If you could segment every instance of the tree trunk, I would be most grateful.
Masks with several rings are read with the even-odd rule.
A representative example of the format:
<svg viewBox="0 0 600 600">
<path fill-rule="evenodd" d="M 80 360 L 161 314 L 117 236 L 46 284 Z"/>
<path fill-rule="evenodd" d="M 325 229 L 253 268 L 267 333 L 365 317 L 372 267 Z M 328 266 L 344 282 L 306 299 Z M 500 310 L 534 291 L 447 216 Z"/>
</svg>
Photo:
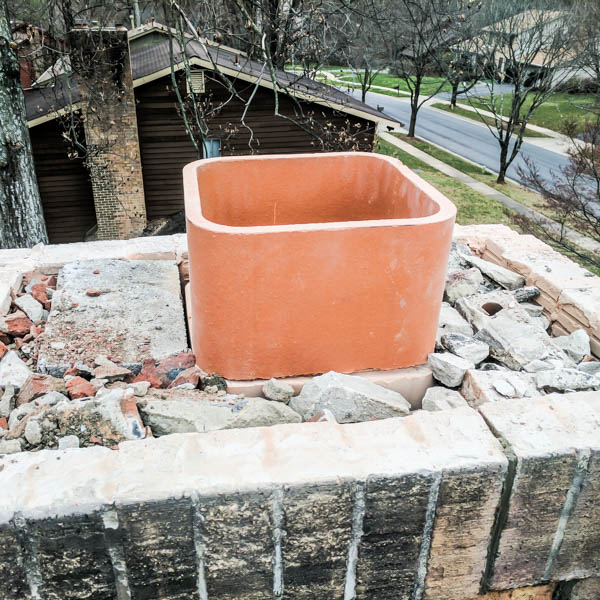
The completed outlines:
<svg viewBox="0 0 600 600">
<path fill-rule="evenodd" d="M 411 113 L 409 125 L 408 137 L 414 137 L 415 135 L 416 124 L 417 118 L 417 111 L 416 107 L 411 107 Z"/>
<path fill-rule="evenodd" d="M 33 161 L 31 145 L 27 124 L 24 98 L 20 83 L 20 74 L 18 61 L 11 45 L 11 32 L 8 20 L 6 0 L 0 0 L 0 248 L 30 247 L 40 242 L 47 243 L 48 239 Z"/>
<path fill-rule="evenodd" d="M 508 153 L 508 149 L 510 141 L 510 137 L 508 137 L 505 143 L 501 144 L 500 160 L 499 171 L 496 183 L 501 184 L 505 184 L 505 177 L 508 166 L 507 161 Z"/>
<path fill-rule="evenodd" d="M 419 105 L 420 85 L 421 81 L 419 78 L 415 83 L 414 92 L 411 98 L 411 115 L 409 125 L 408 137 L 414 137 L 416 128 L 417 114 L 419 109 Z"/>
<path fill-rule="evenodd" d="M 457 99 L 458 91 L 458 83 L 453 83 L 452 86 L 452 92 L 450 104 L 452 108 L 456 108 Z"/>
<path fill-rule="evenodd" d="M 368 68 L 365 67 L 362 78 L 361 83 L 361 99 L 363 103 L 366 103 L 366 96 L 367 92 L 370 87 L 371 79 L 371 74 Z"/>
</svg>

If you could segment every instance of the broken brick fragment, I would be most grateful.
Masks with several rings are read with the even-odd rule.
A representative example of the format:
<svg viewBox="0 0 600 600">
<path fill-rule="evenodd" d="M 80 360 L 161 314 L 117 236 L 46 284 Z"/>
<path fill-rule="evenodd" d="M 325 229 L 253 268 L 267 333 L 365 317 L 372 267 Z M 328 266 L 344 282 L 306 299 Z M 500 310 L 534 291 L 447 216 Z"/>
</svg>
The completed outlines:
<svg viewBox="0 0 600 600">
<path fill-rule="evenodd" d="M 50 301 L 47 295 L 47 285 L 44 283 L 38 283 L 33 285 L 31 289 L 31 294 L 33 298 L 42 304 L 46 310 L 50 310 Z"/>
<path fill-rule="evenodd" d="M 16 407 L 32 401 L 39 397 L 52 391 L 59 392 L 65 394 L 66 390 L 65 383 L 63 379 L 56 378 L 49 375 L 35 373 L 30 375 L 19 391 L 16 401 Z"/>
<path fill-rule="evenodd" d="M 18 310 L 4 317 L 5 332 L 14 337 L 20 337 L 29 333 L 30 329 L 33 324 L 23 311 Z"/>
<path fill-rule="evenodd" d="M 97 289 L 89 289 L 86 291 L 86 295 L 90 297 L 97 297 L 101 295 L 101 290 Z"/>
<path fill-rule="evenodd" d="M 1 341 L 0 342 L 0 360 L 8 351 L 8 349 L 6 345 Z"/>
<path fill-rule="evenodd" d="M 204 373 L 199 367 L 193 365 L 193 367 L 180 371 L 173 381 L 169 384 L 168 388 L 172 388 L 186 383 L 190 383 L 197 387 L 201 378 Z"/>
<path fill-rule="evenodd" d="M 66 388 L 72 400 L 89 397 L 93 397 L 96 392 L 95 388 L 90 382 L 83 378 L 78 376 L 75 376 L 66 383 Z"/>
<path fill-rule="evenodd" d="M 94 377 L 98 379 L 107 379 L 109 382 L 120 381 L 130 378 L 134 373 L 124 367 L 114 364 L 107 364 L 96 367 L 93 371 Z"/>
<path fill-rule="evenodd" d="M 0 419 L 0 429 L 8 430 L 8 425 L 7 418 L 3 417 L 1 418 Z"/>
<path fill-rule="evenodd" d="M 183 352 L 178 354 L 166 357 L 160 361 L 156 367 L 157 374 L 165 387 L 169 386 L 174 379 L 183 371 L 192 368 L 195 364 L 195 355 L 189 352 Z"/>
<path fill-rule="evenodd" d="M 155 362 L 153 358 L 148 358 L 143 361 L 142 368 L 137 376 L 135 377 L 134 382 L 147 381 L 151 384 L 151 387 L 158 389 L 162 387 L 162 383 L 161 379 L 158 374 L 157 370 L 155 366 Z"/>
</svg>

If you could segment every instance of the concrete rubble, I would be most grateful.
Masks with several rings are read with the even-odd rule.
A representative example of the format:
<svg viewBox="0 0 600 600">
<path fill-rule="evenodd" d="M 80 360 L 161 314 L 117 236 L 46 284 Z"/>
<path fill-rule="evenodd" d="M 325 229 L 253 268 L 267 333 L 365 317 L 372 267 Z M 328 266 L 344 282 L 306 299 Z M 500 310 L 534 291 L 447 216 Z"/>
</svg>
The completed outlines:
<svg viewBox="0 0 600 600">
<path fill-rule="evenodd" d="M 434 411 L 444 410 L 469 406 L 464 398 L 458 391 L 452 390 L 442 386 L 435 386 L 428 389 L 422 401 L 422 406 L 423 410 Z"/>
<path fill-rule="evenodd" d="M 422 406 L 426 410 L 449 410 L 467 403 L 474 407 L 508 398 L 527 398 L 549 393 L 600 389 L 600 362 L 592 358 L 594 343 L 586 328 L 579 327 L 555 337 L 550 334 L 551 318 L 544 306 L 546 291 L 541 281 L 496 263 L 495 255 L 486 254 L 476 236 L 465 240 L 460 238 L 452 246 L 435 347 L 427 363 L 437 385 L 410 407 L 402 395 L 359 377 L 334 372 L 308 379 L 303 387 L 293 387 L 284 379 L 271 379 L 248 398 L 241 393 L 227 394 L 227 382 L 217 374 L 206 373 L 197 367 L 187 345 L 179 278 L 187 276 L 187 269 L 178 269 L 173 260 L 179 251 L 158 252 L 157 242 L 139 245 L 140 252 L 129 252 L 130 260 L 121 260 L 118 248 L 95 260 L 84 253 L 83 260 L 69 263 L 62 258 L 43 263 L 30 262 L 31 271 L 20 272 L 12 266 L 2 266 L 7 295 L 0 306 L 0 418 L 8 421 L 5 429 L 0 420 L 0 439 L 8 444 L 7 450 L 53 448 L 76 443 L 66 429 L 63 436 L 49 435 L 39 418 L 30 415 L 31 406 L 40 414 L 61 412 L 66 406 L 95 415 L 98 401 L 115 408 L 125 400 L 136 409 L 140 436 L 155 436 L 308 421 L 353 422 L 402 416 Z M 109 445 L 119 437 L 100 431 L 106 425 L 98 422 L 93 444 Z M 28 422 L 14 430 L 16 416 Z M 84 447 L 91 442 L 83 436 L 76 444 Z"/>
<path fill-rule="evenodd" d="M 566 392 L 578 390 L 600 390 L 600 367 L 596 367 L 591 355 L 592 350 L 588 333 L 582 328 L 576 329 L 568 335 L 553 337 L 550 332 L 550 321 L 544 311 L 544 307 L 535 303 L 542 295 L 542 290 L 522 276 L 489 261 L 480 259 L 461 244 L 453 244 L 447 278 L 446 299 L 454 301 L 443 305 L 441 311 L 435 352 L 430 355 L 428 364 L 432 368 L 435 380 L 449 388 L 460 388 L 460 392 L 471 406 L 477 407 L 487 402 L 510 398 L 532 397 L 552 392 Z M 458 282 L 473 279 L 472 269 L 479 269 L 482 280 L 474 293 L 453 294 Z"/>
<path fill-rule="evenodd" d="M 402 395 L 377 385 L 363 378 L 334 372 L 330 372 L 314 378 L 304 386 L 299 395 L 294 397 L 290 401 L 289 406 L 307 420 L 326 409 L 330 410 L 338 423 L 350 423 L 374 419 L 381 419 L 407 415 L 410 410 L 410 405 Z"/>
<path fill-rule="evenodd" d="M 9 251 L 10 264 L 0 264 L 0 456 L 0 518 L 0 564 L 9 564 L 4 580 L 25 582 L 15 597 L 29 598 L 31 554 L 11 554 L 29 534 L 27 549 L 43 567 L 42 593 L 57 598 L 72 567 L 56 550 L 78 539 L 98 539 L 102 548 L 84 544 L 68 552 L 88 570 L 76 580 L 88 591 L 127 562 L 133 593 L 157 598 L 155 586 L 133 566 L 137 555 L 176 590 L 185 577 L 185 597 L 199 593 L 195 569 L 177 570 L 184 560 L 208 561 L 204 574 L 209 590 L 226 589 L 243 572 L 248 597 L 273 595 L 272 567 L 276 573 L 279 547 L 286 593 L 295 597 L 342 597 L 345 581 L 352 581 L 360 597 L 408 597 L 420 588 L 424 598 L 440 600 L 502 598 L 551 599 L 555 581 L 575 581 L 571 598 L 597 597 L 597 571 L 598 431 L 600 376 L 600 283 L 526 237 L 487 226 L 460 234 L 453 246 L 435 346 L 428 362 L 436 383 L 410 405 L 402 395 L 360 377 L 338 373 L 315 376 L 300 387 L 278 379 L 263 382 L 247 396 L 227 392 L 228 382 L 217 374 L 202 372 L 187 347 L 179 283 L 188 276 L 182 238 L 79 245 L 83 261 L 69 264 L 75 249 Z M 300 564 L 310 576 L 316 559 L 330 570 L 325 578 L 319 572 L 310 591 L 295 576 Z M 11 538 L 20 521 L 10 511 L 27 509 L 27 527 Z M 89 514 L 66 514 L 80 501 L 93 508 Z M 481 596 L 482 573 L 491 591 Z M 121 335 L 126 319 L 137 323 Z M 159 558 L 147 552 L 150 546 L 161 549 Z M 128 556 L 116 561 L 122 547 Z M 196 493 L 209 501 L 198 504 Z M 334 591 L 324 580 L 337 582 Z"/>
</svg>

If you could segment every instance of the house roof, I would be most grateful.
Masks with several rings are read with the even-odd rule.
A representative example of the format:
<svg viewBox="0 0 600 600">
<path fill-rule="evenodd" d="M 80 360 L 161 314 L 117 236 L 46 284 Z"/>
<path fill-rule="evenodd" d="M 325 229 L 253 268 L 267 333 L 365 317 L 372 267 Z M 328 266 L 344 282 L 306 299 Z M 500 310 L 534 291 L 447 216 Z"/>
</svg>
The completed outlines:
<svg viewBox="0 0 600 600">
<path fill-rule="evenodd" d="M 234 79 L 253 83 L 272 89 L 274 85 L 271 75 L 262 63 L 249 59 L 244 53 L 212 43 L 186 38 L 184 48 L 173 38 L 173 54 L 176 71 L 184 68 L 184 55 L 190 64 L 209 69 L 217 69 L 224 74 Z M 326 106 L 374 122 L 396 127 L 400 124 L 396 119 L 329 85 L 315 81 L 305 76 L 281 70 L 275 72 L 277 85 L 283 91 L 303 100 Z M 28 121 L 30 127 L 55 118 L 62 112 L 70 111 L 70 106 L 80 101 L 80 94 L 74 77 L 63 76 L 51 87 L 28 90 L 25 94 Z M 134 85 L 136 87 L 170 74 L 171 70 L 170 49 L 170 40 L 165 36 L 165 41 L 151 46 L 137 48 L 132 43 L 131 50 L 131 61 Z M 146 33 L 157 29 L 153 27 L 147 29 Z"/>
</svg>

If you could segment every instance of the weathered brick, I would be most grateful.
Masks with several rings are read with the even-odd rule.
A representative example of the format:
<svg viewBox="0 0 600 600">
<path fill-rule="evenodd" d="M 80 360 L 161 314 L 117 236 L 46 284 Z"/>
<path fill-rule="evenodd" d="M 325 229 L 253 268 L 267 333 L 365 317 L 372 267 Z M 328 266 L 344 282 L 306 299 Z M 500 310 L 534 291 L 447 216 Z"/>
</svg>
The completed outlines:
<svg viewBox="0 0 600 600">
<path fill-rule="evenodd" d="M 529 587 L 503 591 L 490 592 L 486 594 L 478 596 L 471 600 L 552 600 L 555 587 L 555 584 L 548 584 L 548 585 Z"/>
<path fill-rule="evenodd" d="M 508 464 L 499 444 L 475 410 L 464 408 L 434 413 L 419 411 L 408 417 L 347 425 L 313 423 L 170 436 L 120 444 L 118 452 L 97 448 L 35 452 L 0 458 L 0 514 L 20 514 L 34 525 L 57 514 L 104 515 L 104 550 L 111 560 L 115 585 L 128 585 L 133 598 L 184 600 L 205 589 L 208 599 L 248 600 L 278 596 L 292 598 L 340 598 L 354 594 L 364 599 L 404 598 L 423 590 L 428 562 L 452 575 L 452 589 L 469 588 L 482 567 L 479 536 L 489 528 L 495 507 L 490 500 L 490 483 Z M 452 505 L 465 499 L 471 514 L 452 514 Z M 454 533 L 456 540 L 442 558 L 442 542 Z M 59 544 L 54 547 L 59 565 L 68 558 Z M 105 515 L 116 510 L 117 516 L 107 525 Z M 464 520 L 465 536 L 460 537 L 459 522 Z M 477 474 L 489 470 L 493 475 L 486 479 Z M 47 563 L 52 552 L 40 556 Z"/>
<path fill-rule="evenodd" d="M 112 565 L 105 544 L 103 523 L 99 513 L 95 512 L 87 515 L 73 515 L 27 522 L 28 534 L 35 549 L 39 569 L 43 582 L 40 592 L 45 600 L 112 600 L 115 595 L 115 589 Z"/>
<path fill-rule="evenodd" d="M 422 540 L 427 516 L 428 502 L 433 481 L 433 476 L 410 475 L 402 478 L 370 478 L 367 482 L 365 493 L 365 511 L 363 523 L 363 533 L 358 550 L 358 562 L 356 576 L 356 590 L 359 598 L 410 598 L 415 586 Z"/>
<path fill-rule="evenodd" d="M 193 531 L 193 512 L 192 503 L 186 499 L 173 499 L 164 501 L 117 505 L 119 529 L 123 531 L 121 543 L 127 568 L 127 575 L 132 597 L 138 600 L 151 600 L 157 598 L 164 600 L 185 600 L 197 594 L 197 578 L 196 555 Z"/>
<path fill-rule="evenodd" d="M 210 498 L 199 498 L 198 509 L 202 523 L 201 543 L 204 550 L 204 577 L 209 598 L 223 600 L 249 600 L 273 597 L 273 569 L 274 547 L 272 528 L 272 509 L 273 497 L 270 491 L 221 495 Z"/>
<path fill-rule="evenodd" d="M 600 578 L 590 578 L 575 582 L 570 591 L 570 596 L 569 600 L 597 600 L 600 596 Z"/>
<path fill-rule="evenodd" d="M 509 400 L 486 404 L 479 408 L 492 428 L 503 441 L 512 458 L 514 477 L 510 491 L 510 500 L 499 514 L 497 553 L 490 575 L 490 587 L 497 590 L 536 584 L 557 579 L 571 579 L 596 570 L 600 556 L 597 529 L 593 526 L 599 518 L 591 507 L 598 503 L 598 469 L 596 452 L 600 449 L 600 393 L 583 393 L 551 395 L 535 399 Z"/>
<path fill-rule="evenodd" d="M 354 495 L 351 484 L 342 482 L 334 484 L 320 485 L 308 489 L 302 488 L 285 489 L 282 495 L 282 506 L 285 529 L 282 545 L 284 597 L 299 600 L 330 597 L 343 597 L 346 571 L 347 549 L 351 534 Z"/>
<path fill-rule="evenodd" d="M 0 525 L 0 587 L 1 597 L 6 600 L 30 600 L 31 598 L 29 586 L 27 582 L 22 550 L 17 532 L 13 524 L 4 523 Z"/>
<path fill-rule="evenodd" d="M 495 516 L 506 474 L 505 465 L 500 465 L 496 468 L 491 468 L 444 474 L 439 493 L 429 559 L 424 598 L 430 600 L 452 600 L 469 595 L 476 595 L 479 590 L 486 565 L 487 554 Z"/>
</svg>

